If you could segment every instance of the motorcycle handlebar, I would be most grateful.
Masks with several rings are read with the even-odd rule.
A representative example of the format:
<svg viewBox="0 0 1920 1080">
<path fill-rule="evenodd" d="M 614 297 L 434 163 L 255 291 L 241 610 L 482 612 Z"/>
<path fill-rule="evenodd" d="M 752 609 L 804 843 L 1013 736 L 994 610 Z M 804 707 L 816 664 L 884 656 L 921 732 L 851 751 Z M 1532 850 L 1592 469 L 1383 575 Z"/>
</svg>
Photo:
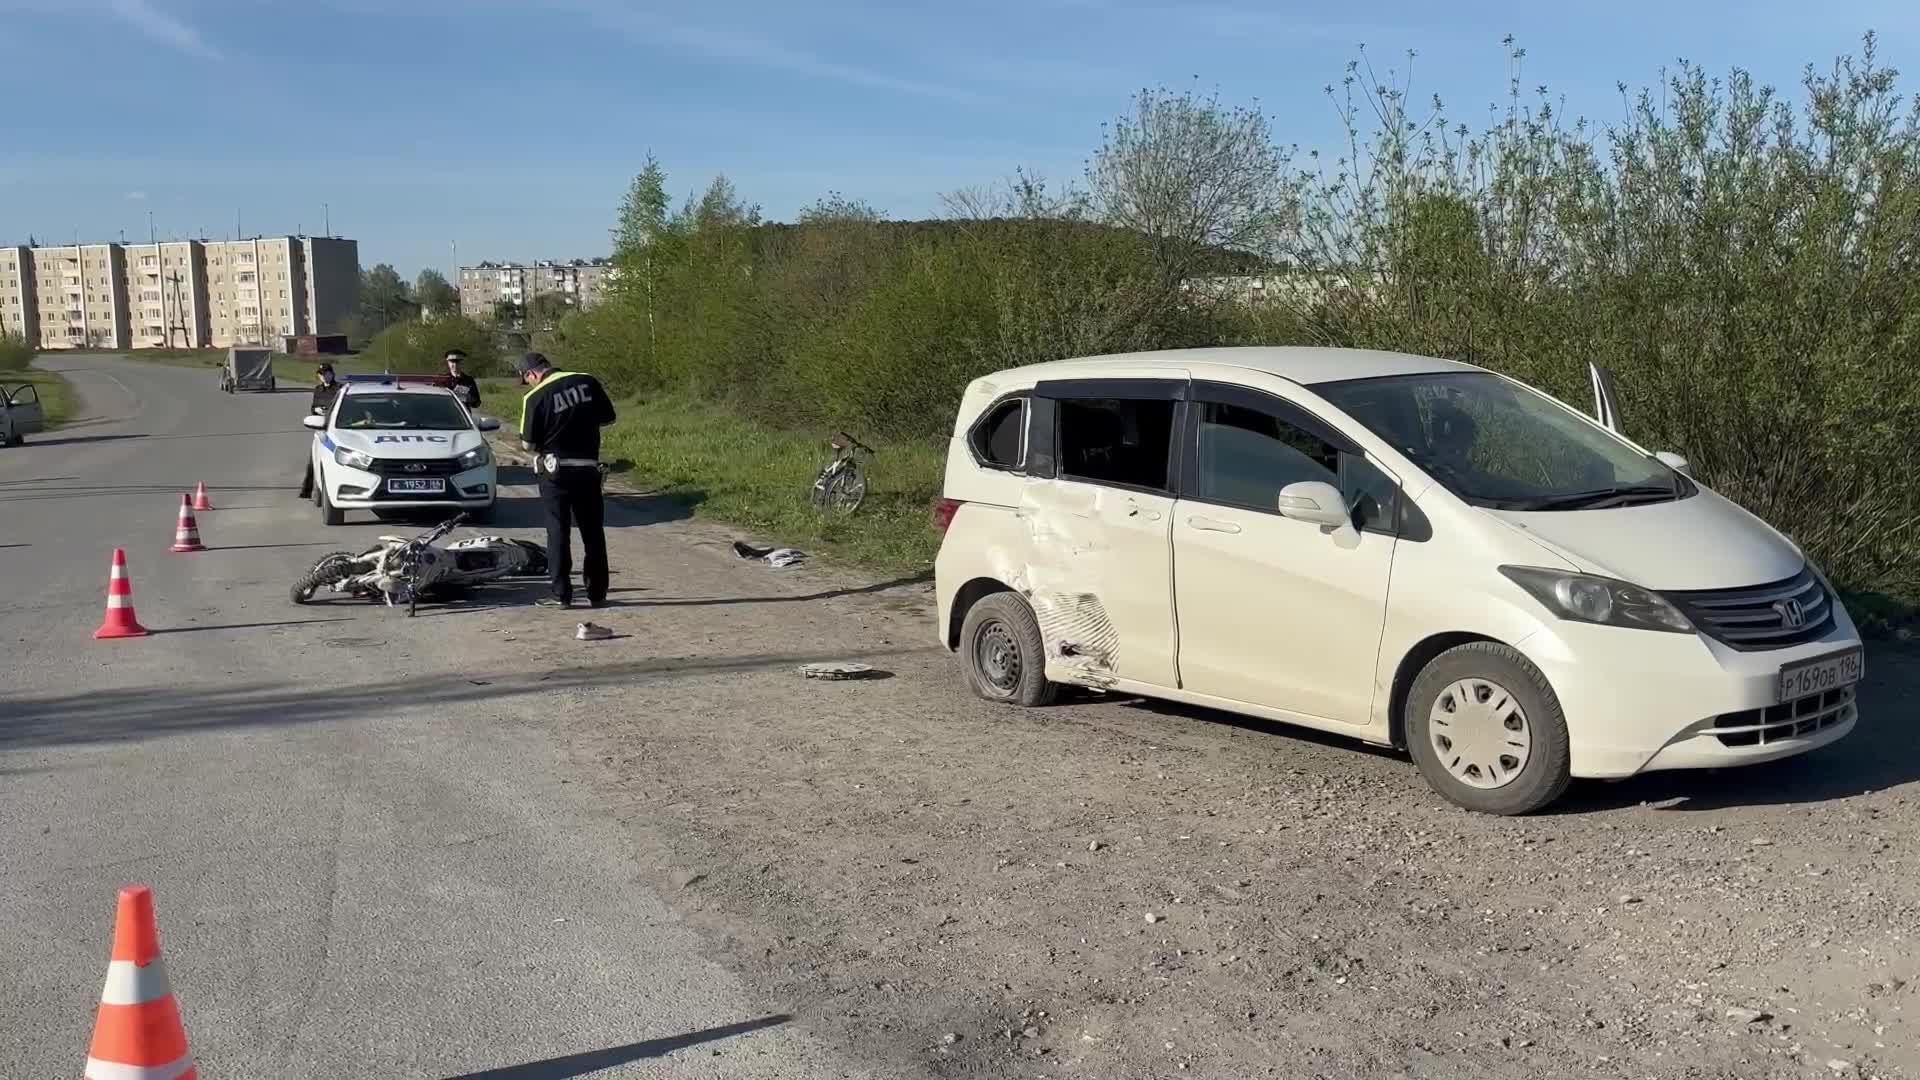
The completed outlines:
<svg viewBox="0 0 1920 1080">
<path fill-rule="evenodd" d="M 466 520 L 468 516 L 465 512 L 461 512 L 451 519 L 441 524 L 419 538 L 418 543 L 429 544 L 450 532 Z"/>
</svg>

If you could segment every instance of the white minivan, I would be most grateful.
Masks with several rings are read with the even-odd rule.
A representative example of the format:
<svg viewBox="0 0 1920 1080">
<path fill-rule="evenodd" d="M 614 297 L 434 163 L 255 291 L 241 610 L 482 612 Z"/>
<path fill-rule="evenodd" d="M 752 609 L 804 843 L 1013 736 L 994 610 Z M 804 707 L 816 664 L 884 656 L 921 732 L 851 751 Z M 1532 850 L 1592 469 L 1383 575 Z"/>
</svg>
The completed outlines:
<svg viewBox="0 0 1920 1080">
<path fill-rule="evenodd" d="M 990 700 L 1034 707 L 1067 684 L 1220 708 L 1405 748 L 1441 795 L 1470 810 L 1528 813 L 1557 799 L 1573 777 L 1620 778 L 1652 770 L 1748 765 L 1810 751 L 1850 732 L 1864 660 L 1861 638 L 1828 581 L 1789 539 L 1692 478 L 1682 458 L 1649 452 L 1616 432 L 1609 377 L 1594 368 L 1597 422 L 1523 383 L 1468 364 L 1390 353 L 1313 347 L 1182 350 L 1069 360 L 998 372 L 968 386 L 953 431 L 936 523 L 945 533 L 936 565 L 939 633 L 975 692 Z"/>
</svg>

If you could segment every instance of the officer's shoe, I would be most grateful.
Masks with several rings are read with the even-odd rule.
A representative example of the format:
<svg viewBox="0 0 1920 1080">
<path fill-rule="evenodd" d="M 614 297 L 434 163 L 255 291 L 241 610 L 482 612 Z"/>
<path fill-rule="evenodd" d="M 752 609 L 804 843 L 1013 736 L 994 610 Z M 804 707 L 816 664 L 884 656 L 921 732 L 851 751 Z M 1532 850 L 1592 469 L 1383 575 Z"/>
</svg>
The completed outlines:
<svg viewBox="0 0 1920 1080">
<path fill-rule="evenodd" d="M 571 600 L 552 596 L 543 596 L 535 601 L 535 606 L 541 608 L 564 609 L 573 607 Z"/>
</svg>

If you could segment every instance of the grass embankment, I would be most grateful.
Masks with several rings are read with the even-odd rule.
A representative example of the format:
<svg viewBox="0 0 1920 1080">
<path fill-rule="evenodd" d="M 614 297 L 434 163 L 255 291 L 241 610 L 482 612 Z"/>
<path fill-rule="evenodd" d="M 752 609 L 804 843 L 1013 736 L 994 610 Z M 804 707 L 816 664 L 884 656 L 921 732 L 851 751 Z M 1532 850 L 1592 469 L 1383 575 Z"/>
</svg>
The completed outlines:
<svg viewBox="0 0 1920 1080">
<path fill-rule="evenodd" d="M 822 513 L 810 505 L 809 494 L 815 475 L 831 456 L 827 432 L 777 431 L 755 424 L 714 406 L 677 398 L 619 404 L 620 420 L 603 435 L 603 457 L 615 463 L 627 485 L 687 501 L 697 516 L 739 526 L 768 540 L 877 570 L 920 571 L 929 568 L 940 542 L 930 523 L 930 505 L 940 492 L 944 463 L 943 448 L 925 443 L 871 441 L 877 454 L 866 462 L 869 489 L 862 507 L 849 517 Z M 517 421 L 517 408 L 498 407 L 509 425 Z"/>
<path fill-rule="evenodd" d="M 12 386 L 25 382 L 34 386 L 41 402 L 45 423 L 48 429 L 56 428 L 73 417 L 77 404 L 77 399 L 67 381 L 58 373 L 37 369 L 0 370 L 0 382 Z"/>
</svg>

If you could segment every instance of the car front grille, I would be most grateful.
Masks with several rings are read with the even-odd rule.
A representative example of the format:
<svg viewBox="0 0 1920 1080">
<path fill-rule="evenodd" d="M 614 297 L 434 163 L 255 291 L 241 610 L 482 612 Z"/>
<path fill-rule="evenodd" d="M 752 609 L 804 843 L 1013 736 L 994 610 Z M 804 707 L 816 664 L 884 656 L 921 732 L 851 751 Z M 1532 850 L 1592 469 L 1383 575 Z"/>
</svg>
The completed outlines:
<svg viewBox="0 0 1920 1080">
<path fill-rule="evenodd" d="M 395 459 L 375 458 L 369 471 L 378 475 L 398 478 L 421 477 L 444 477 L 454 475 L 461 471 L 453 459 Z"/>
<path fill-rule="evenodd" d="M 1712 732 L 1727 747 L 1748 747 L 1772 745 L 1791 739 L 1804 738 L 1854 717 L 1856 712 L 1854 687 L 1849 686 L 1826 691 L 1764 708 L 1744 710 L 1715 717 Z"/>
<path fill-rule="evenodd" d="M 1832 599 L 1809 567 L 1781 582 L 1739 589 L 1668 592 L 1662 595 L 1675 604 L 1701 631 L 1737 650 L 1753 651 L 1785 647 L 1817 639 L 1829 629 L 1834 620 Z"/>
</svg>

